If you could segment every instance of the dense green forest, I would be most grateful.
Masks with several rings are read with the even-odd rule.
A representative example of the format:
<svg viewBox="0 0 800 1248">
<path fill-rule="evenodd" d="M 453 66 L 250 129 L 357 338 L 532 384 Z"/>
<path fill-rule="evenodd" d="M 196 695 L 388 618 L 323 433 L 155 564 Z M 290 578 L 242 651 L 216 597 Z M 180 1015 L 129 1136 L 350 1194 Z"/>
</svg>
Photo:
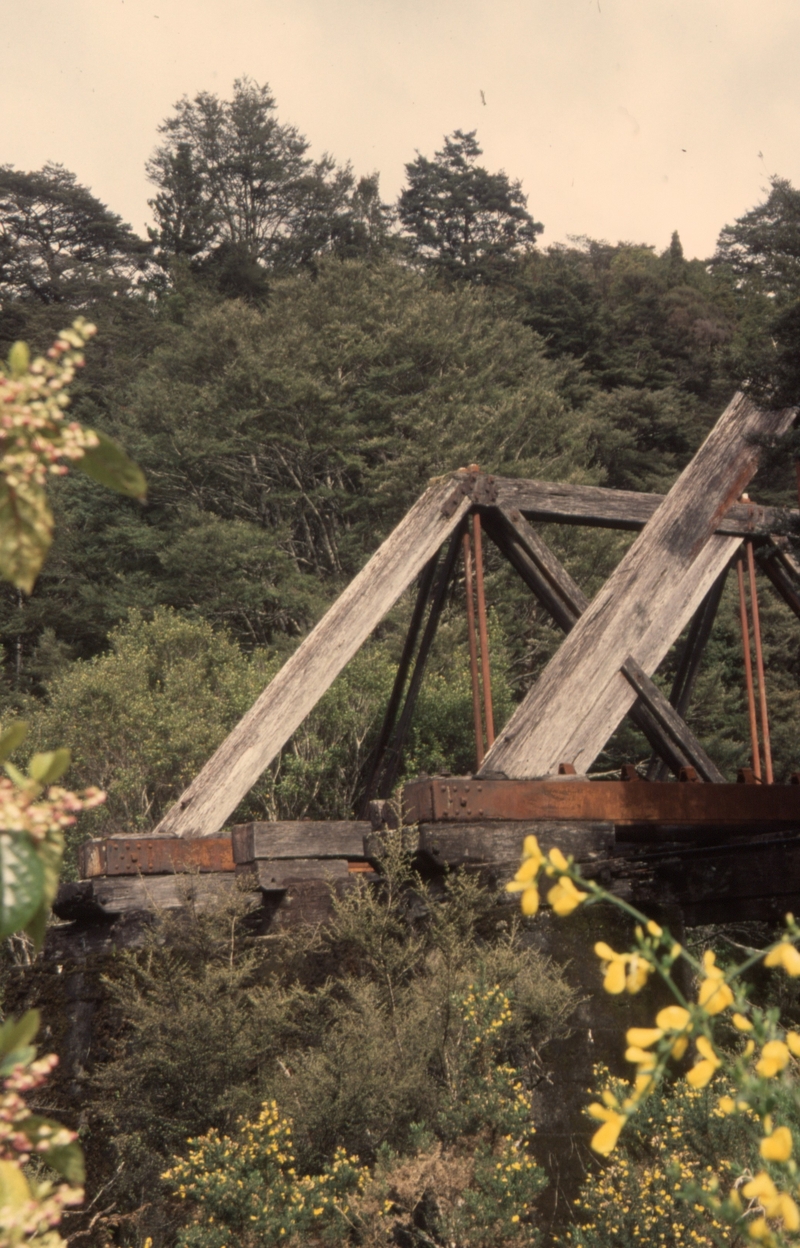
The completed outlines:
<svg viewBox="0 0 800 1248">
<path fill-rule="evenodd" d="M 55 481 L 56 543 L 32 596 L 0 588 L 3 713 L 24 712 L 41 747 L 71 742 L 74 784 L 101 783 L 110 799 L 81 829 L 148 829 L 431 478 L 471 462 L 488 471 L 641 490 L 667 490 L 738 387 L 774 401 L 796 401 L 800 387 L 800 191 L 775 178 L 762 203 L 721 231 L 716 253 L 705 261 L 685 259 L 677 232 L 663 253 L 644 243 L 580 239 L 548 248 L 519 183 L 482 165 L 477 134 L 455 131 L 432 157 L 416 154 L 396 205 L 382 202 L 378 174 L 360 177 L 327 157 L 312 160 L 306 138 L 282 120 L 268 88 L 241 79 L 227 101 L 206 92 L 180 102 L 163 124 L 148 168 L 155 225 L 142 240 L 59 164 L 28 173 L 0 168 L 0 350 L 22 338 L 40 350 L 79 312 L 99 326 L 73 399 L 76 416 L 120 441 L 148 475 L 148 502 L 110 496 L 81 476 Z M 246 810 L 271 817 L 351 812 L 399 652 L 411 602 L 404 599 L 252 793 Z M 403 772 L 471 769 L 465 609 L 457 585 L 448 604 L 403 762 Z M 487 564 L 496 705 L 501 721 L 541 669 L 559 640 L 543 612 L 490 549 Z M 688 719 L 709 751 L 729 774 L 748 756 L 740 638 L 729 584 Z M 765 588 L 762 606 L 777 776 L 799 769 L 797 624 Z M 589 595 L 617 562 L 630 537 L 573 528 L 546 535 Z M 792 438 L 769 457 L 750 494 L 761 503 L 795 500 Z M 645 740 L 623 726 L 595 765 L 598 772 L 649 757 Z"/>
</svg>

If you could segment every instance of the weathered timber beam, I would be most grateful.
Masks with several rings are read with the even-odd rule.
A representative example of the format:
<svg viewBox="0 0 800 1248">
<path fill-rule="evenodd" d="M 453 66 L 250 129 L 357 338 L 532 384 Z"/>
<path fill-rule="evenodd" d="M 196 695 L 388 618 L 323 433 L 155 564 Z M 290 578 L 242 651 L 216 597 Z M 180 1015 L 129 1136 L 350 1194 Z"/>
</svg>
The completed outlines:
<svg viewBox="0 0 800 1248">
<path fill-rule="evenodd" d="M 621 671 L 640 699 L 655 718 L 661 727 L 673 740 L 691 762 L 703 780 L 722 784 L 725 778 L 710 758 L 665 696 L 636 661 L 630 655 L 622 665 Z"/>
<path fill-rule="evenodd" d="M 610 822 L 574 822 L 538 820 L 527 825 L 512 821 L 498 821 L 450 824 L 440 823 L 424 823 L 419 826 L 419 851 L 438 866 L 447 868 L 496 864 L 508 864 L 510 877 L 518 868 L 522 841 L 526 833 L 534 833 L 547 848 L 556 847 L 580 864 L 587 864 L 611 854 L 615 843 L 614 828 Z"/>
<path fill-rule="evenodd" d="M 649 522 L 666 496 L 590 486 L 498 477 L 493 479 L 497 505 L 507 510 L 517 509 L 530 519 L 560 523 L 585 525 L 635 531 L 642 529 Z M 715 532 L 730 536 L 761 537 L 790 528 L 797 528 L 800 523 L 800 511 L 735 503 L 717 521 Z"/>
<path fill-rule="evenodd" d="M 191 837 L 214 835 L 248 791 L 377 625 L 459 524 L 473 502 L 452 477 L 430 486 L 281 669 L 159 824 L 157 833 Z"/>
<path fill-rule="evenodd" d="M 135 837 L 116 837 L 91 839 L 78 847 L 79 874 L 83 880 L 99 876 L 121 876 L 158 875 L 186 871 L 205 873 L 233 871 L 235 866 L 230 840 L 228 836 L 207 838 L 199 842 L 150 835 Z"/>
<path fill-rule="evenodd" d="M 242 881 L 267 892 L 282 891 L 296 884 L 312 880 L 328 882 L 347 880 L 350 874 L 347 860 L 327 858 L 323 859 L 303 858 L 293 859 L 257 860 L 237 867 L 237 878 Z"/>
<path fill-rule="evenodd" d="M 153 912 L 189 907 L 198 911 L 216 907 L 227 897 L 236 896 L 241 886 L 234 872 L 202 874 L 174 874 L 159 876 L 127 876 L 97 877 L 74 884 L 62 885 L 53 908 L 58 917 L 69 919 L 94 916 L 99 917 L 135 912 Z M 261 894 L 256 894 L 252 900 L 258 900 Z"/>
<path fill-rule="evenodd" d="M 654 515 L 567 637 L 487 754 L 479 774 L 499 772 L 516 778 L 553 772 L 560 762 L 572 762 L 578 772 L 586 772 L 637 696 L 619 670 L 629 654 L 651 675 L 729 560 L 740 538 L 714 535 L 718 525 L 755 473 L 760 455 L 756 437 L 783 433 L 795 419 L 796 409 L 765 413 L 742 395 L 736 396 Z"/>
<path fill-rule="evenodd" d="M 341 858 L 354 859 L 364 858 L 364 839 L 372 830 L 371 823 L 364 821 L 262 821 L 234 826 L 231 833 L 232 855 L 236 864 L 244 864 L 259 859 Z"/>
<path fill-rule="evenodd" d="M 758 551 L 756 559 L 760 567 L 768 578 L 779 595 L 800 619 L 800 582 L 795 574 L 796 562 L 780 546 L 773 542 Z"/>
<path fill-rule="evenodd" d="M 488 535 L 500 552 L 509 561 L 521 578 L 560 628 L 566 633 L 570 631 L 579 617 L 580 612 L 576 610 L 571 601 L 563 597 L 544 574 L 538 562 L 532 556 L 524 541 L 519 540 L 514 530 L 499 522 L 502 513 L 488 514 L 484 517 L 484 526 Z M 522 520 L 519 512 L 515 514 Z"/>
<path fill-rule="evenodd" d="M 646 878 L 651 870 L 650 880 L 639 885 L 641 899 L 668 899 L 682 905 L 697 904 L 706 901 L 720 902 L 746 898 L 768 898 L 800 893 L 800 839 L 797 835 L 778 837 L 773 836 L 730 845 L 696 848 L 681 847 L 680 852 L 656 854 L 641 853 L 630 859 Z"/>
<path fill-rule="evenodd" d="M 712 587 L 693 618 L 671 690 L 669 701 L 680 716 L 685 716 L 699 671 L 700 663 L 714 624 L 729 570 L 727 565 Z"/>
<path fill-rule="evenodd" d="M 670 694 L 669 703 L 683 720 L 686 715 L 707 642 L 712 630 L 727 577 L 728 571 L 726 567 L 711 589 L 692 619 L 684 644 Z M 646 776 L 649 781 L 666 779 L 663 761 L 655 757 L 650 762 Z"/>
<path fill-rule="evenodd" d="M 649 628 L 635 640 L 629 651 L 646 672 L 652 675 L 698 609 L 717 578 L 727 566 L 740 545 L 740 539 L 714 535 L 701 551 L 691 568 L 686 570 L 671 587 L 661 587 L 667 591 L 659 603 Z M 586 710 L 579 723 L 574 722 L 561 759 L 573 762 L 578 772 L 587 771 L 637 697 L 621 673 L 622 660 L 618 671 L 609 677 L 606 669 L 607 685 L 599 687 L 604 675 L 598 675 L 598 685 L 593 687 L 594 697 L 587 700 Z"/>
<path fill-rule="evenodd" d="M 590 602 L 547 545 L 519 512 L 497 508 L 486 521 L 487 532 L 559 625 L 568 633 Z M 642 699 L 637 699 L 628 712 L 629 717 L 644 735 L 652 748 L 676 775 L 687 765 L 693 765 L 705 779 L 708 757 L 682 719 L 680 735 L 666 730 L 663 722 Z M 656 687 L 656 695 L 666 702 Z"/>
</svg>

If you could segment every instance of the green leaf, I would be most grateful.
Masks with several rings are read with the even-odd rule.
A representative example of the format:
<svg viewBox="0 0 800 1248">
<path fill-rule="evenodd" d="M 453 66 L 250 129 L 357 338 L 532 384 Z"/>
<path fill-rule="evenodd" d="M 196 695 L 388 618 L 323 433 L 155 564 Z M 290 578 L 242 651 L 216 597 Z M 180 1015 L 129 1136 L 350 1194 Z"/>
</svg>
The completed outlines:
<svg viewBox="0 0 800 1248">
<path fill-rule="evenodd" d="M 0 1077 L 6 1078 L 13 1070 L 17 1065 L 29 1065 L 36 1057 L 36 1048 L 33 1046 L 23 1046 L 9 1054 L 0 1060 Z"/>
<path fill-rule="evenodd" d="M 18 787 L 22 788 L 26 787 L 29 782 L 28 777 L 23 774 L 15 765 L 9 762 L 5 762 L 3 766 L 5 771 L 14 784 Z"/>
<path fill-rule="evenodd" d="M 28 768 L 30 776 L 39 783 L 44 785 L 53 783 L 61 777 L 69 767 L 71 762 L 71 751 L 63 748 L 53 751 L 34 754 L 30 760 Z M 2 738 L 0 738 L 0 746 L 2 743 Z"/>
<path fill-rule="evenodd" d="M 82 1184 L 85 1178 L 85 1172 L 83 1152 L 76 1140 L 71 1142 L 53 1147 L 40 1155 L 46 1163 L 72 1184 Z M 37 1115 L 31 1115 L 20 1124 L 20 1129 L 34 1147 L 40 1140 L 45 1139 L 63 1130 L 63 1125 L 54 1120 Z"/>
<path fill-rule="evenodd" d="M 30 352 L 26 343 L 21 341 L 14 343 L 9 352 L 8 359 L 8 365 L 12 378 L 18 378 L 24 375 L 28 370 L 30 362 Z"/>
<path fill-rule="evenodd" d="M 42 904 L 45 882 L 44 867 L 33 843 L 26 833 L 2 831 L 0 835 L 0 939 L 12 934 L 27 924 Z"/>
<path fill-rule="evenodd" d="M 43 871 L 43 887 L 41 897 L 41 904 L 25 925 L 24 930 L 33 942 L 37 952 L 42 948 L 51 906 L 58 890 L 59 876 L 64 850 L 64 838 L 61 830 L 55 829 L 49 831 L 44 839 L 35 846 Z"/>
<path fill-rule="evenodd" d="M 46 1162 L 71 1184 L 82 1185 L 85 1179 L 85 1170 L 83 1150 L 77 1141 L 73 1141 L 67 1144 L 51 1148 L 45 1155 Z"/>
<path fill-rule="evenodd" d="M 64 850 L 64 839 L 63 834 L 59 829 L 49 830 L 45 839 L 38 844 L 37 849 L 44 873 L 44 885 L 43 900 L 46 907 L 54 900 L 58 889 L 59 876 Z"/>
<path fill-rule="evenodd" d="M 34 1009 L 28 1011 L 18 1019 L 8 1018 L 0 1028 L 0 1056 L 15 1054 L 17 1050 L 29 1045 L 39 1028 L 40 1024 L 40 1014 L 38 1010 Z"/>
<path fill-rule="evenodd" d="M 28 730 L 28 725 L 24 720 L 15 721 L 0 733 L 0 762 L 4 761 L 26 738 Z"/>
<path fill-rule="evenodd" d="M 25 934 L 29 936 L 33 943 L 35 952 L 39 952 L 44 942 L 50 909 L 51 898 L 42 903 L 33 916 L 24 927 Z"/>
<path fill-rule="evenodd" d="M 96 447 L 87 449 L 81 459 L 75 461 L 75 465 L 97 482 L 128 496 L 141 499 L 145 497 L 147 490 L 146 480 L 140 468 L 128 456 L 118 444 L 104 434 L 94 430 L 100 444 Z"/>
<path fill-rule="evenodd" d="M 10 488 L 6 479 L 0 482 L 0 577 L 30 594 L 52 540 L 53 520 L 44 489 L 30 481 L 21 487 Z"/>
</svg>

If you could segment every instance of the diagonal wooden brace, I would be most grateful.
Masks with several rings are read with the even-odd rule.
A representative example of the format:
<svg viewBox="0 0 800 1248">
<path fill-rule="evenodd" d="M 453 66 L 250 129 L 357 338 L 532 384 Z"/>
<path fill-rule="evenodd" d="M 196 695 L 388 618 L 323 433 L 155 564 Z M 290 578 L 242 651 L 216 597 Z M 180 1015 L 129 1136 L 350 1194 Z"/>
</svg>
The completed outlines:
<svg viewBox="0 0 800 1248">
<path fill-rule="evenodd" d="M 470 493 L 461 491 L 454 499 L 454 478 L 448 478 L 430 486 L 273 679 L 157 827 L 157 833 L 179 836 L 207 836 L 215 834 L 369 635 L 458 525 L 472 504 Z"/>
<path fill-rule="evenodd" d="M 588 600 L 552 551 L 520 513 L 497 508 L 494 517 L 487 525 L 487 531 L 556 621 L 565 631 L 569 631 L 588 605 Z M 721 782 L 724 778 L 685 723 L 653 682 L 635 665 L 644 680 L 639 696 L 628 712 L 629 717 L 645 736 L 652 747 L 676 775 L 686 766 L 694 766 L 703 779 Z M 623 664 L 622 672 L 628 674 Z"/>
<path fill-rule="evenodd" d="M 571 761 L 579 773 L 587 770 L 637 696 L 619 671 L 628 655 L 632 655 L 648 674 L 652 673 L 731 557 L 740 538 L 714 535 L 721 519 L 736 501 L 755 472 L 759 460 L 758 437 L 783 434 L 795 418 L 795 409 L 765 413 L 742 395 L 736 396 L 654 515 L 570 633 L 487 754 L 480 775 L 500 771 L 512 778 L 548 774 L 562 761 Z"/>
</svg>

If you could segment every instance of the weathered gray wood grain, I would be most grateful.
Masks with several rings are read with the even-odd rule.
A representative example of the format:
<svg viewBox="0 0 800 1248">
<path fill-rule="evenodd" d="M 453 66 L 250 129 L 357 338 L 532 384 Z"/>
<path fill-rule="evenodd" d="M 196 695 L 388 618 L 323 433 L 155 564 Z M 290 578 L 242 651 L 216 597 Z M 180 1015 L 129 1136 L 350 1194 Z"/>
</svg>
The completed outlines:
<svg viewBox="0 0 800 1248">
<path fill-rule="evenodd" d="M 663 495 L 617 490 L 599 487 L 522 479 L 495 477 L 494 482 L 497 493 L 497 505 L 507 510 L 517 509 L 529 518 L 551 522 L 580 524 L 634 531 L 642 529 L 653 516 L 664 499 Z M 724 535 L 765 537 L 800 519 L 800 512 L 756 505 L 734 503 L 716 524 L 716 532 Z"/>
<path fill-rule="evenodd" d="M 591 862 L 610 853 L 614 844 L 614 826 L 610 823 L 569 823 L 555 820 L 519 821 L 469 822 L 455 826 L 440 823 L 422 823 L 419 829 L 419 851 L 438 864 L 450 867 L 498 863 L 511 863 L 515 874 L 519 864 L 524 836 L 536 835 L 543 852 L 557 846 L 565 854 L 573 855 L 578 863 Z"/>
<path fill-rule="evenodd" d="M 796 562 L 789 552 L 783 549 L 778 543 L 773 541 L 757 553 L 756 558 L 761 569 L 766 575 L 780 596 L 800 619 L 800 579 Z"/>
<path fill-rule="evenodd" d="M 347 861 L 342 859 L 302 859 L 259 860 L 246 864 L 242 864 L 237 867 L 237 876 L 242 880 L 251 881 L 254 886 L 266 891 L 281 891 L 295 884 L 311 880 L 331 881 L 336 880 L 347 880 L 349 873 Z"/>
<path fill-rule="evenodd" d="M 201 910 L 212 908 L 228 895 L 233 895 L 240 887 L 235 874 L 228 872 L 217 874 L 195 874 L 137 877 L 123 876 L 96 878 L 90 881 L 93 900 L 105 914 L 120 914 L 132 911 L 157 911 L 188 907 Z"/>
<path fill-rule="evenodd" d="M 451 478 L 432 484 L 282 668 L 159 824 L 156 832 L 180 836 L 209 836 L 217 831 L 376 626 L 460 522 L 472 502 L 465 494 L 460 496 L 447 517 L 441 511 L 453 494 L 455 481 Z"/>
<path fill-rule="evenodd" d="M 622 666 L 622 673 L 635 692 L 662 727 L 691 761 L 704 781 L 722 783 L 726 779 L 691 732 L 665 696 L 636 661 L 630 655 Z"/>
<path fill-rule="evenodd" d="M 659 610 L 650 626 L 631 648 L 631 655 L 649 675 L 655 671 L 676 639 L 691 619 L 709 590 L 735 553 L 740 544 L 740 539 L 715 536 L 711 538 L 694 563 L 677 581 L 669 593 L 660 595 L 658 603 Z M 587 771 L 623 718 L 634 706 L 637 696 L 621 670 L 623 659 L 619 670 L 610 674 L 601 670 L 595 677 L 590 696 L 585 699 L 583 716 L 575 717 L 564 747 L 567 752 L 558 761 L 572 761 L 579 773 Z"/>
<path fill-rule="evenodd" d="M 741 394 L 736 396 L 656 513 L 569 634 L 488 753 L 480 774 L 500 771 L 511 777 L 542 775 L 555 770 L 560 762 L 573 762 L 578 771 L 586 771 L 636 697 L 619 669 L 630 654 L 650 675 L 726 564 L 739 539 L 713 536 L 722 517 L 740 495 L 757 468 L 759 452 L 753 440 L 758 435 L 779 434 L 790 426 L 796 411 L 763 412 Z M 603 704 L 605 714 L 596 716 L 597 704 Z"/>
<path fill-rule="evenodd" d="M 589 601 L 555 555 L 522 515 L 515 510 L 510 512 L 498 508 L 487 529 L 510 559 L 517 570 L 558 624 L 568 633 L 588 606 Z M 682 767 L 692 764 L 706 780 L 715 772 L 718 779 L 722 777 L 682 718 L 674 712 L 654 684 L 648 693 L 661 709 L 660 718 L 653 713 L 653 709 L 640 698 L 633 702 L 628 711 L 630 717 L 659 756 L 676 775 Z M 673 725 L 673 731 L 666 731 L 666 720 Z"/>
<path fill-rule="evenodd" d="M 238 864 L 248 863 L 258 859 L 339 858 L 359 860 L 364 858 L 364 837 L 372 831 L 369 821 L 281 821 L 269 822 L 265 821 L 233 826 L 231 837 L 234 861 Z"/>
</svg>

